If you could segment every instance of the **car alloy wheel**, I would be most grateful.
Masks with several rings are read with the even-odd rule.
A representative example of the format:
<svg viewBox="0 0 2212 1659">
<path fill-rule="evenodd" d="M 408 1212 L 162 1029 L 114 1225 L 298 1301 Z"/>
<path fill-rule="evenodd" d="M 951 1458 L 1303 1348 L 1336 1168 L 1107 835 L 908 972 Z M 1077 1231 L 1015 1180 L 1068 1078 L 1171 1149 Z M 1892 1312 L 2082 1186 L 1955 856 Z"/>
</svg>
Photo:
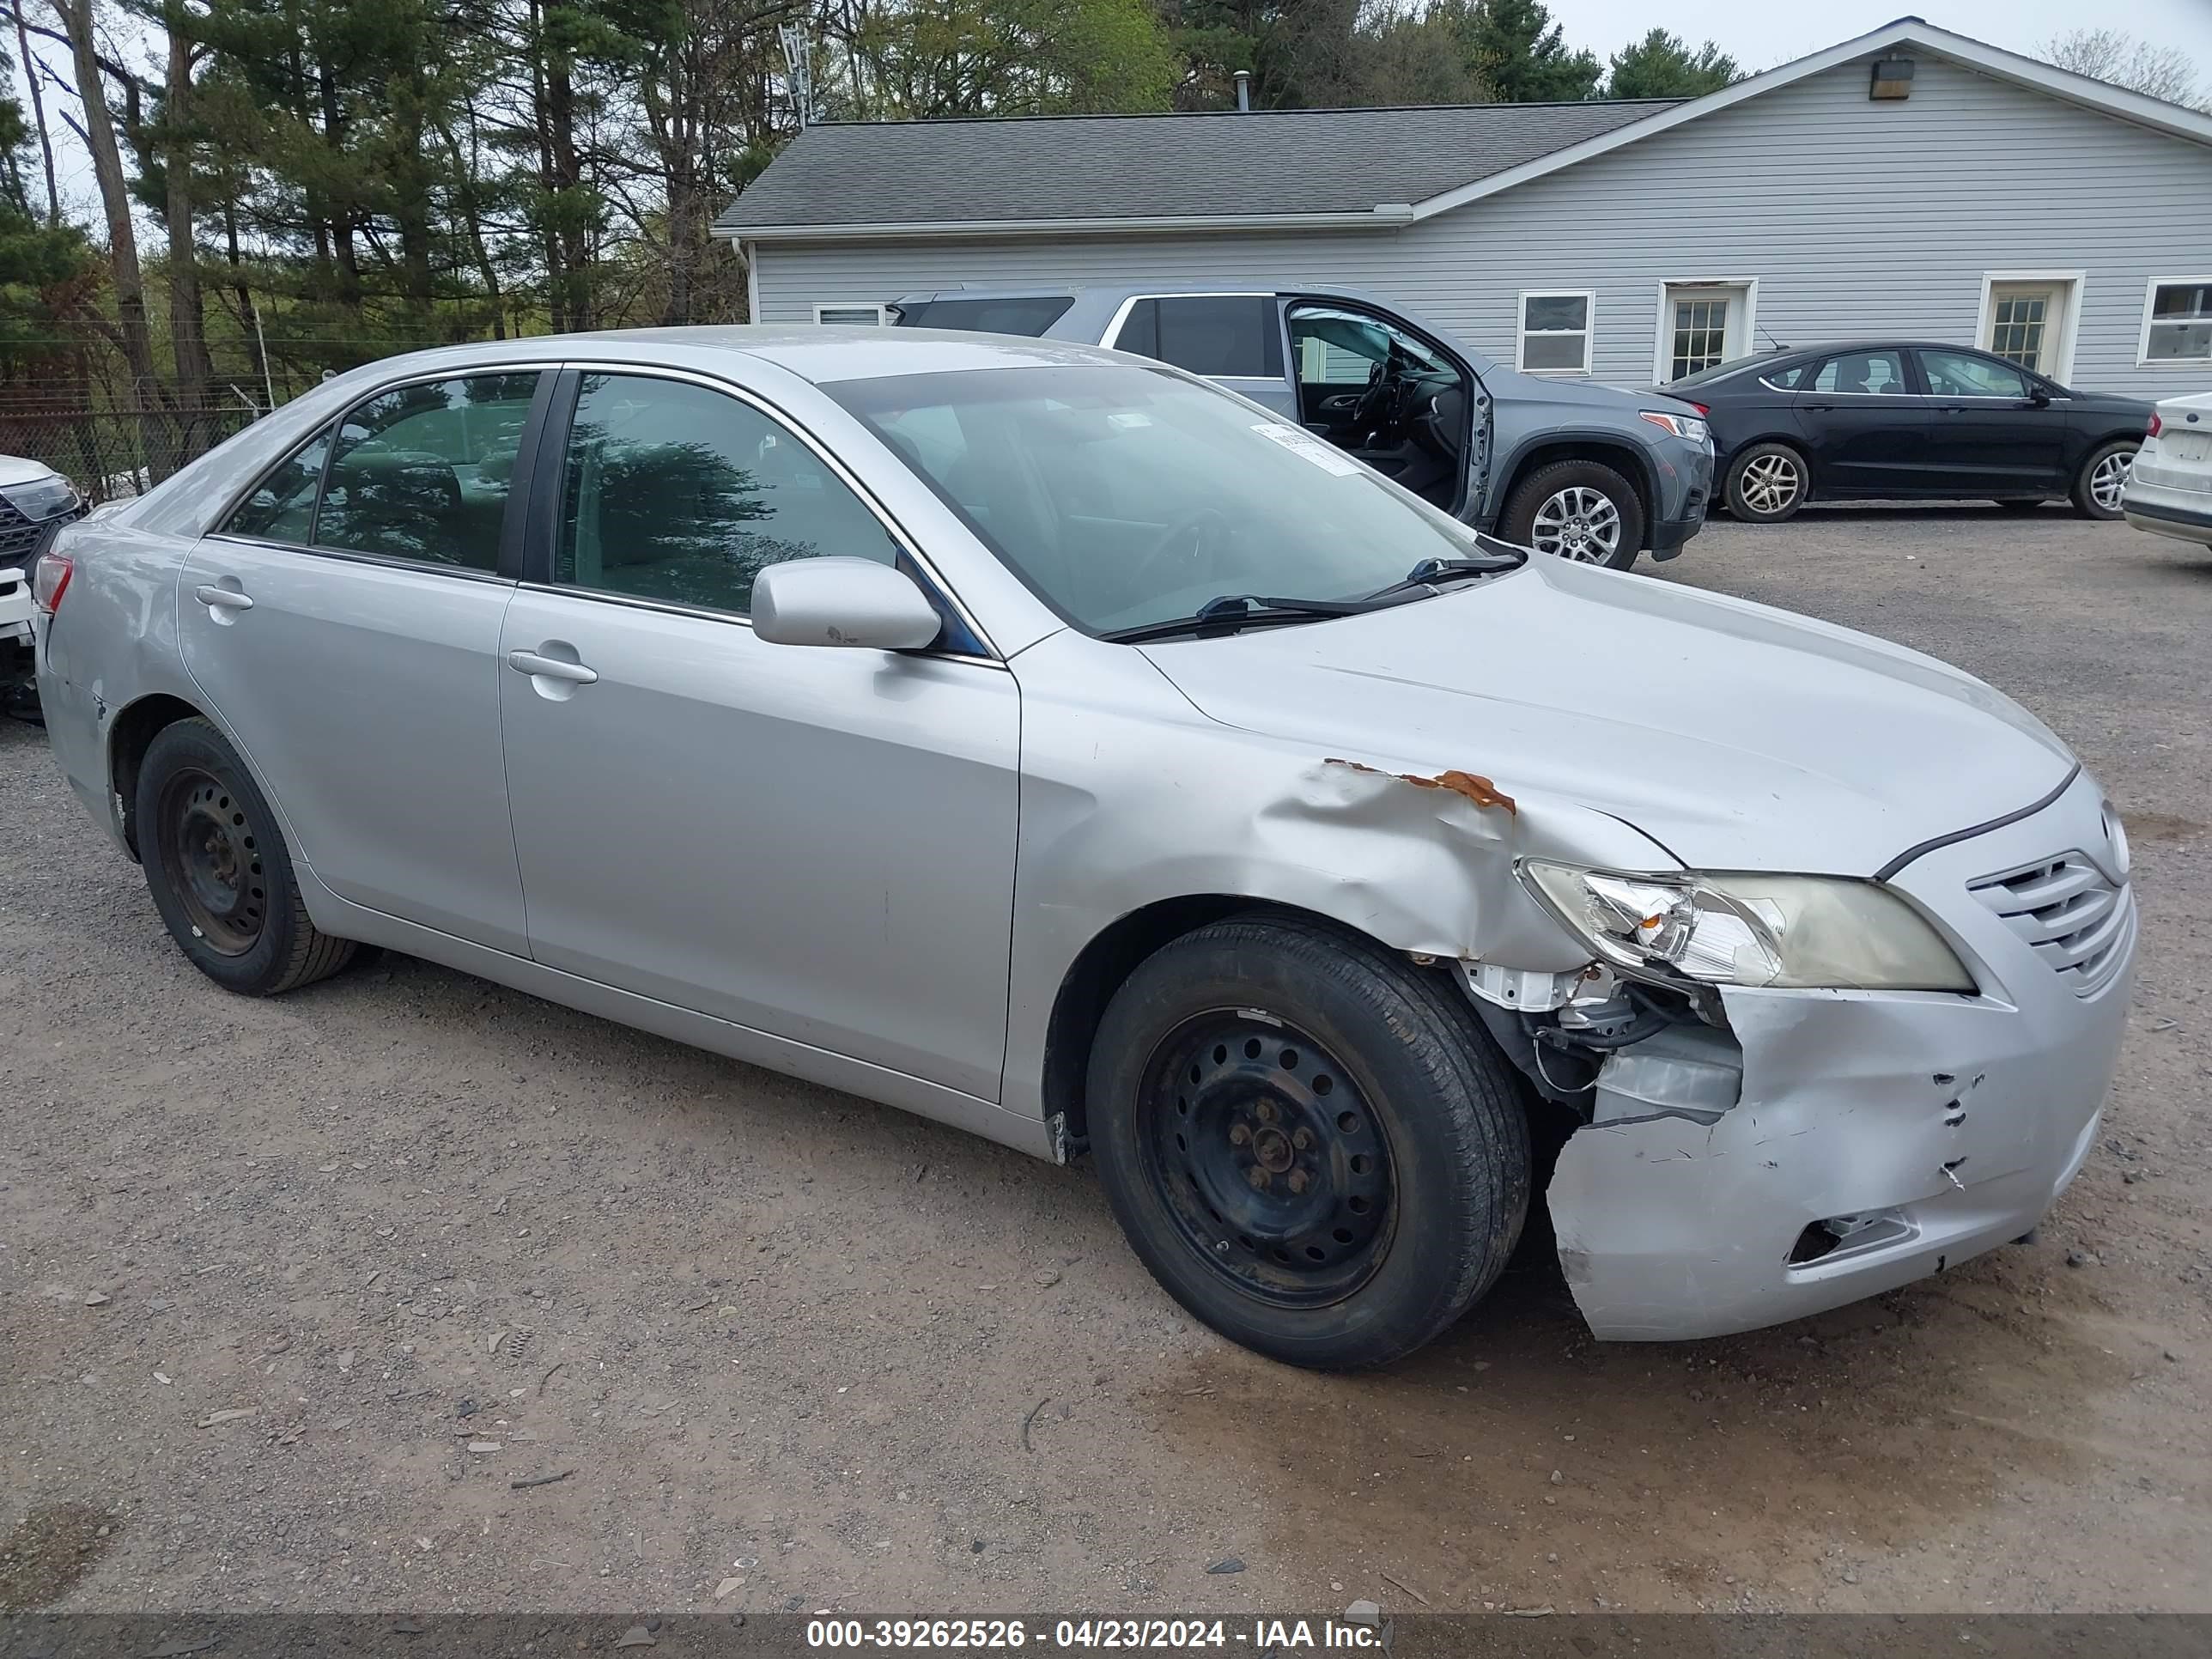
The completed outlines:
<svg viewBox="0 0 2212 1659">
<path fill-rule="evenodd" d="M 1394 1164 L 1382 1126 L 1341 1065 L 1304 1032 L 1252 1011 L 1220 1010 L 1181 1022 L 1155 1048 L 1146 1067 L 1139 1136 L 1140 1164 L 1190 1249 L 1244 1292 L 1280 1308 L 1316 1307 L 1342 1300 L 1368 1281 L 1387 1255 L 1395 1218 Z"/>
<path fill-rule="evenodd" d="M 1795 502 L 1803 486 L 1802 472 L 1797 463 L 1788 454 L 1771 452 L 1753 458 L 1743 468 L 1737 488 L 1745 505 L 1756 514 L 1765 514 L 1784 512 Z"/>
<path fill-rule="evenodd" d="M 2098 507 L 2108 514 L 2119 511 L 2124 492 L 2131 471 L 2135 453 L 2120 449 L 2105 457 L 2093 468 L 2088 483 L 2088 492 Z"/>
<path fill-rule="evenodd" d="M 179 769 L 167 781 L 161 799 L 158 827 L 175 890 L 194 933 L 220 956 L 236 957 L 247 954 L 259 939 L 266 917 L 266 892 L 262 862 L 244 806 L 212 773 L 189 766 Z"/>
<path fill-rule="evenodd" d="M 1579 562 L 1602 563 L 1613 558 L 1620 548 L 1621 517 L 1614 503 L 1604 493 L 1584 485 L 1571 485 L 1553 494 L 1538 508 L 1531 528 L 1530 541 L 1535 550 Z"/>
</svg>

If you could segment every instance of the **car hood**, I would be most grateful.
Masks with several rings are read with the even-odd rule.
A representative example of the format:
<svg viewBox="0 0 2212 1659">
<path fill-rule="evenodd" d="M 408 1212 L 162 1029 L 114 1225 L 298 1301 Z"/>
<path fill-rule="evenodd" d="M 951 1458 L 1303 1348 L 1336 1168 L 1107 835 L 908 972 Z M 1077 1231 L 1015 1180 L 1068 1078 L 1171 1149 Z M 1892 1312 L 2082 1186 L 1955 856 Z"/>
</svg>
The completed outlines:
<svg viewBox="0 0 2212 1659">
<path fill-rule="evenodd" d="M 1312 746 L 1317 756 L 1428 774 L 1455 769 L 1489 778 L 1506 796 L 1594 808 L 1633 824 L 1688 866 L 1869 876 L 1908 848 L 2020 811 L 2060 786 L 2076 764 L 2064 745 L 2024 708 L 1972 677 L 1902 647 L 1783 611 L 1663 582 L 1534 556 L 1522 570 L 1399 607 L 1338 620 L 1141 647 L 1200 712 L 1224 724 Z"/>
<path fill-rule="evenodd" d="M 19 456 L 0 454 L 0 488 L 40 482 L 54 476 L 52 469 L 43 463 Z"/>
</svg>

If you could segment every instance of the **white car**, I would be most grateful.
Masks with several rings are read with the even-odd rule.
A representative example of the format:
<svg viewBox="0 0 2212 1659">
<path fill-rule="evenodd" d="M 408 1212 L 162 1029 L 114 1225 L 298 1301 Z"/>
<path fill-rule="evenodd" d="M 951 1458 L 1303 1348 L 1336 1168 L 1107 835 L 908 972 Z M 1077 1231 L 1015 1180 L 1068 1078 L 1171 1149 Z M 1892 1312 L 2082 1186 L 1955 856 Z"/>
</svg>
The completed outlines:
<svg viewBox="0 0 2212 1659">
<path fill-rule="evenodd" d="M 27 714 L 35 708 L 31 620 L 34 611 L 29 568 L 55 524 L 76 518 L 83 511 L 83 501 L 72 484 L 42 462 L 26 458 L 0 455 L 0 710 Z"/>
<path fill-rule="evenodd" d="M 2155 406 L 2120 504 L 2127 521 L 2138 530 L 2212 545 L 2212 392 L 2163 399 Z"/>
</svg>

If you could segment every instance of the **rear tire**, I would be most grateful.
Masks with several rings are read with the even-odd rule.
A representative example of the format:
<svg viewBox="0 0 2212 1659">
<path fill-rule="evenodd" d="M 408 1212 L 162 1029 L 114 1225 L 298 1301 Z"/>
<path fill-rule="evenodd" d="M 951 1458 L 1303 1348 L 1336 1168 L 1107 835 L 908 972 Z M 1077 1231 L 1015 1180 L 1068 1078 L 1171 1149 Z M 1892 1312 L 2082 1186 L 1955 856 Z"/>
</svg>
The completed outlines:
<svg viewBox="0 0 2212 1659">
<path fill-rule="evenodd" d="M 210 721 L 194 717 L 171 724 L 156 734 L 141 764 L 136 794 L 137 840 L 153 902 L 181 951 L 202 972 L 226 988 L 246 995 L 271 996 L 327 976 L 343 968 L 356 951 L 354 943 L 322 934 L 308 918 L 276 816 L 231 745 Z"/>
<path fill-rule="evenodd" d="M 1253 914 L 1212 925 L 1171 942 L 1139 965 L 1113 998 L 1095 1039 L 1087 1087 L 1090 1137 L 1107 1196 L 1133 1249 L 1154 1277 L 1192 1316 L 1237 1343 L 1285 1363 L 1322 1369 L 1373 1367 L 1408 1354 L 1448 1328 L 1497 1279 L 1526 1219 L 1531 1179 L 1527 1121 L 1512 1069 L 1452 987 L 1370 941 L 1313 921 Z"/>
<path fill-rule="evenodd" d="M 1731 459 L 1727 471 L 1724 492 L 1730 514 L 1741 523 L 1779 524 L 1795 516 L 1809 497 L 1809 468 L 1804 456 L 1791 446 L 1774 441 L 1751 445 Z"/>
<path fill-rule="evenodd" d="M 2093 451 L 2084 462 L 2071 491 L 2071 499 L 2077 512 L 2088 519 L 2109 521 L 2123 517 L 2120 498 L 2139 443 L 2133 439 L 2111 441 Z"/>
<path fill-rule="evenodd" d="M 1620 571 L 1631 568 L 1645 541 L 1644 507 L 1632 484 L 1619 471 L 1597 461 L 1577 459 L 1547 464 L 1529 473 L 1514 490 L 1499 520 L 1502 538 L 1577 562 L 1594 563 Z"/>
</svg>

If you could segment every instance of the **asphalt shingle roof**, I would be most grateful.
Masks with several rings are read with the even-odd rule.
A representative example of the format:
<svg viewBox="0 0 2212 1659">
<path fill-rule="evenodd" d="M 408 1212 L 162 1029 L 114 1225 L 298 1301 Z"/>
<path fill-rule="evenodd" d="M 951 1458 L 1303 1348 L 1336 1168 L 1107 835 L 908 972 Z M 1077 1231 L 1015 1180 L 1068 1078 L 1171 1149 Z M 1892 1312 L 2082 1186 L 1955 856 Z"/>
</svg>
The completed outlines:
<svg viewBox="0 0 2212 1659">
<path fill-rule="evenodd" d="M 803 131 L 717 220 L 719 229 L 738 232 L 781 227 L 1247 216 L 1368 211 L 1378 204 L 1414 203 L 1602 134 L 1669 107 L 1669 100 L 1627 101 L 817 125 Z"/>
</svg>

